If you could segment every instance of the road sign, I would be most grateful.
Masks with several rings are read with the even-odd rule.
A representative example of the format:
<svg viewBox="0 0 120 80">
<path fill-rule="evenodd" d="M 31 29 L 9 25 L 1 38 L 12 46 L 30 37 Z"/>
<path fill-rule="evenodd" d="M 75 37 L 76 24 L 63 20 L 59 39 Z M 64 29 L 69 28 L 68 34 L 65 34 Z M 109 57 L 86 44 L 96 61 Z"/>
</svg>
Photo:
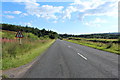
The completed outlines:
<svg viewBox="0 0 120 80">
<path fill-rule="evenodd" d="M 18 31 L 15 37 L 18 38 L 23 38 L 24 37 L 21 31 Z"/>
<path fill-rule="evenodd" d="M 21 46 L 22 43 L 21 38 L 23 38 L 24 37 L 21 31 L 18 31 L 15 37 L 18 38 L 19 38 L 19 43 Z"/>
</svg>

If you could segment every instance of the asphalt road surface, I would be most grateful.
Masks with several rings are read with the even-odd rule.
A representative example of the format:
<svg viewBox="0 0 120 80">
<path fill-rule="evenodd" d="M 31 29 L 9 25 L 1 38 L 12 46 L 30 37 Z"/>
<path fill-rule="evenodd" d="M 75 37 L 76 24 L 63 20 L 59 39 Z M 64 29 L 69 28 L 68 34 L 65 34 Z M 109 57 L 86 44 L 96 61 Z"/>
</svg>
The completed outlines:
<svg viewBox="0 0 120 80">
<path fill-rule="evenodd" d="M 84 46 L 76 44 L 61 40 L 56 40 L 55 42 L 36 62 L 24 75 L 23 78 L 118 78 L 118 55 L 111 53 L 99 50 Z"/>
</svg>

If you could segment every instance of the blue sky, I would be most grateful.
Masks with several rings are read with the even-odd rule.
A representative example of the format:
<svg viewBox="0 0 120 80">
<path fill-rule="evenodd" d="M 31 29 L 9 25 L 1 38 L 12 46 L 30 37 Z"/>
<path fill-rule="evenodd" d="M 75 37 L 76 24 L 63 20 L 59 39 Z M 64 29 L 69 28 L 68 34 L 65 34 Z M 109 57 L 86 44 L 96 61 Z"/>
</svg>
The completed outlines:
<svg viewBox="0 0 120 80">
<path fill-rule="evenodd" d="M 48 30 L 52 30 L 62 34 L 66 33 L 71 34 L 80 34 L 93 33 L 97 33 L 114 32 L 118 32 L 118 11 L 117 13 L 118 5 L 117 7 L 118 1 L 116 0 L 74 0 L 71 2 L 42 2 L 34 0 L 24 0 L 24 2 L 21 0 L 13 0 L 13 2 L 8 2 L 6 1 L 2 2 L 2 21 L 3 23 L 7 23 L 19 25 L 23 25 L 23 26 L 27 25 L 31 27 L 36 27 L 40 29 L 44 28 Z"/>
</svg>

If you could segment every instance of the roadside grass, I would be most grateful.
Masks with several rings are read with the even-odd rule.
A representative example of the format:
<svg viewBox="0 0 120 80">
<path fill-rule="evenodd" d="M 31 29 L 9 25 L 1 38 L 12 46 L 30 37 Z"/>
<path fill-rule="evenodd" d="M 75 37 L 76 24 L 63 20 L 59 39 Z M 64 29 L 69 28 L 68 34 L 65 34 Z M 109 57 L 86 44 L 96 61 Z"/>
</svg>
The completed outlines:
<svg viewBox="0 0 120 80">
<path fill-rule="evenodd" d="M 6 78 L 10 78 L 8 76 L 3 74 L 1 77 L 4 79 Z"/>
<path fill-rule="evenodd" d="M 91 40 L 102 41 L 118 41 L 118 39 L 102 39 L 94 38 L 90 38 L 86 39 L 85 37 L 85 40 Z M 82 39 L 82 38 L 81 37 L 81 39 Z"/>
<path fill-rule="evenodd" d="M 2 61 L 2 66 L 0 66 L 0 69 L 4 69 L 2 70 L 13 68 L 18 67 L 22 65 L 26 64 L 30 62 L 35 58 L 45 51 L 55 40 L 54 40 L 47 38 L 42 38 L 42 40 L 40 36 L 40 38 L 37 36 L 31 33 L 27 33 L 23 32 L 24 38 L 22 39 L 22 43 L 20 46 L 19 41 L 16 37 L 15 39 L 16 32 L 12 31 L 10 31 L 2 30 L 0 34 L 2 35 L 2 38 L 0 38 L 0 42 L 2 45 L 2 49 L 1 47 L 2 54 L 0 54 L 0 58 L 3 58 L 0 60 L 0 64 Z"/>
<path fill-rule="evenodd" d="M 112 43 L 113 40 L 111 38 L 112 41 L 108 43 L 96 42 L 89 41 L 85 39 L 78 40 L 74 40 L 64 39 L 64 40 L 74 43 L 86 46 L 91 47 L 93 48 L 102 50 L 114 53 L 119 54 L 120 54 L 120 48 L 117 46 L 120 46 L 120 44 L 116 43 Z M 109 40 L 110 40 L 110 39 L 109 38 Z"/>
<path fill-rule="evenodd" d="M 2 68 L 3 70 L 13 68 L 18 67 L 22 65 L 26 64 L 30 62 L 35 58 L 45 51 L 55 40 L 48 39 L 46 40 L 38 40 L 34 41 L 26 40 L 23 41 L 22 45 L 19 45 L 19 42 L 13 42 L 5 43 L 7 42 L 2 43 Z"/>
</svg>

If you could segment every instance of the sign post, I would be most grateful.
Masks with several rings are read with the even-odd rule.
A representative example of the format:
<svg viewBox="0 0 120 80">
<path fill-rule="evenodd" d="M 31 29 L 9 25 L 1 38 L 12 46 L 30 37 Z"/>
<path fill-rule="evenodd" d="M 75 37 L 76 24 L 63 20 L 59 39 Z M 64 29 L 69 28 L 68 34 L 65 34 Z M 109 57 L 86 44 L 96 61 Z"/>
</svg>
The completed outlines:
<svg viewBox="0 0 120 80">
<path fill-rule="evenodd" d="M 15 37 L 18 38 L 19 38 L 19 43 L 21 46 L 22 43 L 21 38 L 23 38 L 24 37 L 21 31 L 18 31 Z"/>
<path fill-rule="evenodd" d="M 19 40 L 19 44 L 22 44 L 21 39 L 20 37 Z"/>
</svg>

